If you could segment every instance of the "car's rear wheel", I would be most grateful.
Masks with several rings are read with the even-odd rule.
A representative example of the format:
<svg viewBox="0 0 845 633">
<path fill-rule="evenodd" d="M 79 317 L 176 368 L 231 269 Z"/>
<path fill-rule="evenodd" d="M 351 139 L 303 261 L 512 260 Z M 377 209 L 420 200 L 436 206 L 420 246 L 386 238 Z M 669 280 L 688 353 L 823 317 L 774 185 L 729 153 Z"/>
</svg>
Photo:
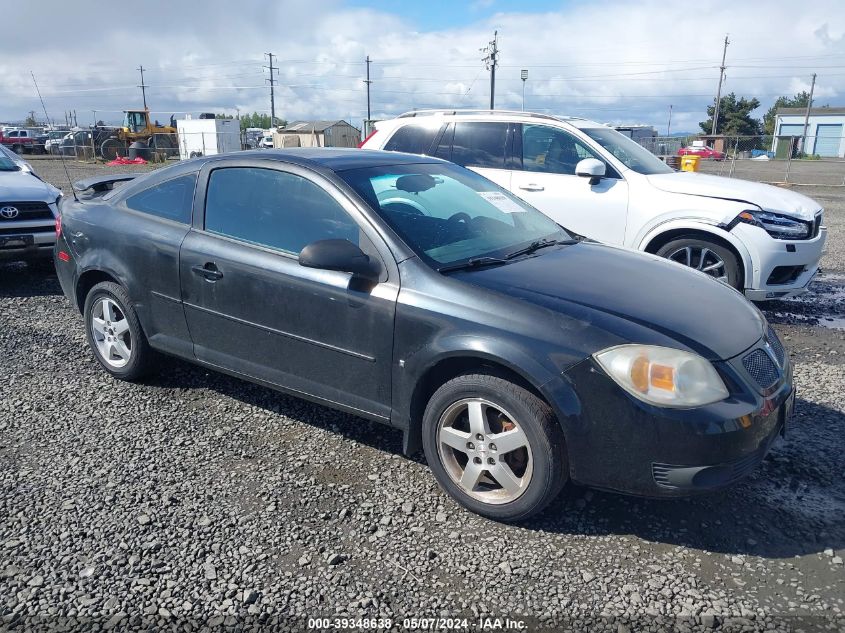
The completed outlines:
<svg viewBox="0 0 845 633">
<path fill-rule="evenodd" d="M 87 339 L 96 359 L 107 372 L 120 379 L 130 381 L 138 379 L 149 372 L 153 355 L 125 289 L 118 284 L 111 282 L 103 282 L 94 286 L 89 292 L 85 302 L 84 315 Z"/>
<path fill-rule="evenodd" d="M 530 391 L 501 377 L 485 374 L 462 375 L 441 386 L 430 399 L 423 418 L 423 443 L 427 460 L 439 484 L 462 505 L 483 516 L 500 521 L 520 521 L 540 512 L 556 497 L 567 479 L 568 467 L 562 431 L 550 407 Z"/>
<path fill-rule="evenodd" d="M 724 246 L 713 241 L 695 236 L 683 236 L 669 242 L 659 249 L 656 254 L 675 262 L 698 270 L 737 289 L 742 291 L 743 280 L 738 259 L 734 253 Z"/>
</svg>

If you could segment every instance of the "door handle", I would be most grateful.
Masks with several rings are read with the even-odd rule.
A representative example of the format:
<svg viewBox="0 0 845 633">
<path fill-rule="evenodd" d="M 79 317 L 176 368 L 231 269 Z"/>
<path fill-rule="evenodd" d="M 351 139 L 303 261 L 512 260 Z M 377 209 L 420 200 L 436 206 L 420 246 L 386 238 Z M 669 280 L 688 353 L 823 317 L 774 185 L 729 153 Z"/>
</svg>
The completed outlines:
<svg viewBox="0 0 845 633">
<path fill-rule="evenodd" d="M 192 266 L 191 270 L 196 274 L 203 276 L 209 281 L 215 281 L 220 279 L 223 277 L 223 273 L 217 269 L 216 265 L 212 262 L 208 262 L 202 266 L 198 265 Z"/>
<path fill-rule="evenodd" d="M 544 188 L 545 187 L 531 183 L 526 185 L 518 187 L 521 189 L 527 191 L 533 192 L 544 191 Z"/>
</svg>

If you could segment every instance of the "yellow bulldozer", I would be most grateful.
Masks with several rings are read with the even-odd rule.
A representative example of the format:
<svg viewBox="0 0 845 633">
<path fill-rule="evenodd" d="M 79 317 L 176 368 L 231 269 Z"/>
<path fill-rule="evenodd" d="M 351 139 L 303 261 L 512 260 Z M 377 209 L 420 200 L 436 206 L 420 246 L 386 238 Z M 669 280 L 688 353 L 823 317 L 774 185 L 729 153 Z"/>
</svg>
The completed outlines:
<svg viewBox="0 0 845 633">
<path fill-rule="evenodd" d="M 178 153 L 177 131 L 175 117 L 171 116 L 169 125 L 162 125 L 157 121 L 151 121 L 149 109 L 139 110 L 126 110 L 122 126 L 116 129 L 105 139 L 101 142 L 100 151 L 103 158 L 110 161 L 118 156 L 127 156 L 129 152 L 129 146 L 136 141 L 140 141 L 148 147 L 153 155 L 164 158 Z"/>
</svg>

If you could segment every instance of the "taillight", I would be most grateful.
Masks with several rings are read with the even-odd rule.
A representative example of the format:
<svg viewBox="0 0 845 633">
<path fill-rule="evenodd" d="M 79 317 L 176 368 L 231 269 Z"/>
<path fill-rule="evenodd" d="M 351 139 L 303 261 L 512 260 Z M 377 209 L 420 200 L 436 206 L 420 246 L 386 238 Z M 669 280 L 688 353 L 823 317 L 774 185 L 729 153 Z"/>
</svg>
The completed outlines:
<svg viewBox="0 0 845 633">
<path fill-rule="evenodd" d="M 56 217 L 55 224 L 56 239 L 60 238 L 61 237 L 62 229 L 61 217 L 60 215 Z"/>
<path fill-rule="evenodd" d="M 378 131 L 378 129 L 374 128 L 372 132 L 360 143 L 358 144 L 358 148 L 363 148 L 363 147 Z"/>
</svg>

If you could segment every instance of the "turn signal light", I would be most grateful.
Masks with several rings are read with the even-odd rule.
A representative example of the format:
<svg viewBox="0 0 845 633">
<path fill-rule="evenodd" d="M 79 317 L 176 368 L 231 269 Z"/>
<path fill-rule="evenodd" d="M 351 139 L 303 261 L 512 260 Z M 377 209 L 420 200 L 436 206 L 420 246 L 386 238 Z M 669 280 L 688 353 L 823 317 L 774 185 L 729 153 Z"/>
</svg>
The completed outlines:
<svg viewBox="0 0 845 633">
<path fill-rule="evenodd" d="M 660 389 L 667 391 L 674 391 L 675 387 L 675 372 L 673 367 L 650 362 L 648 358 L 643 355 L 634 360 L 631 366 L 630 375 L 632 386 L 643 394 L 648 393 L 650 388 Z"/>
</svg>

